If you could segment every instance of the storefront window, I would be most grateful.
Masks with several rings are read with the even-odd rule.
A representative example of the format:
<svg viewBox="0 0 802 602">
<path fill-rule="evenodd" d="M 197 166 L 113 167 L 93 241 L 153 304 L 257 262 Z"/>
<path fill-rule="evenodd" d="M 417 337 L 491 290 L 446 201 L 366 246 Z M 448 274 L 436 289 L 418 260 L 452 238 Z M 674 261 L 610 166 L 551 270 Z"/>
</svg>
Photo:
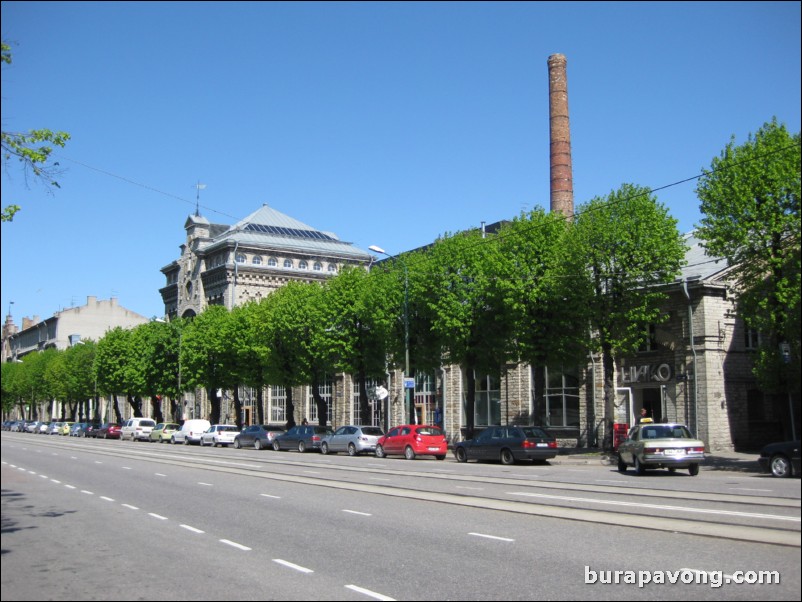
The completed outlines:
<svg viewBox="0 0 802 602">
<path fill-rule="evenodd" d="M 382 383 L 374 379 L 366 379 L 366 387 L 368 392 L 369 398 L 368 402 L 370 407 L 371 422 L 368 426 L 381 426 L 381 404 L 374 398 L 370 398 L 370 392 L 375 390 L 376 386 Z M 361 398 L 358 381 L 354 378 L 352 389 L 352 424 L 361 424 L 360 415 L 360 400 Z"/>
<path fill-rule="evenodd" d="M 270 423 L 286 423 L 287 419 L 286 402 L 286 387 L 273 385 L 270 390 Z"/>
</svg>

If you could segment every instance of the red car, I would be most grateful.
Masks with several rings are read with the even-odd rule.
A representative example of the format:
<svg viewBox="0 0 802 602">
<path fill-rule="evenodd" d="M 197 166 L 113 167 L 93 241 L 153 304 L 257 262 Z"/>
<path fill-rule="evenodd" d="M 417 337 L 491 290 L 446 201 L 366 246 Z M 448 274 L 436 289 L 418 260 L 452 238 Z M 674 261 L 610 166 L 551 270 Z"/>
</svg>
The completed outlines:
<svg viewBox="0 0 802 602">
<path fill-rule="evenodd" d="M 409 461 L 420 455 L 433 455 L 438 460 L 444 460 L 447 453 L 447 442 L 443 431 L 437 426 L 411 424 L 413 425 L 400 425 L 389 430 L 387 434 L 378 439 L 375 455 L 381 459 L 389 455 L 404 455 Z"/>
<path fill-rule="evenodd" d="M 114 423 L 106 423 L 101 426 L 97 431 L 95 437 L 105 439 L 120 439 L 121 425 Z"/>
</svg>

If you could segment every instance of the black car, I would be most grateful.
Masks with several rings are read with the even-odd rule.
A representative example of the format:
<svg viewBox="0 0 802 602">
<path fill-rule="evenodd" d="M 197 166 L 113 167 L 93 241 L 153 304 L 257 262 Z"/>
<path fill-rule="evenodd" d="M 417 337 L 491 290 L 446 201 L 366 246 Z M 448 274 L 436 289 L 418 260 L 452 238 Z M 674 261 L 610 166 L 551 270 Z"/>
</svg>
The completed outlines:
<svg viewBox="0 0 802 602">
<path fill-rule="evenodd" d="M 489 426 L 477 438 L 457 443 L 454 448 L 454 454 L 458 462 L 466 462 L 471 459 L 480 460 L 499 460 L 504 464 L 508 465 L 520 460 L 544 461 L 555 457 L 558 451 L 556 439 L 541 428 L 534 426 L 513 426 Z"/>
<path fill-rule="evenodd" d="M 322 438 L 333 433 L 332 427 L 312 425 L 301 425 L 292 427 L 289 431 L 275 437 L 272 443 L 273 449 L 276 451 L 295 449 L 302 453 L 310 449 L 320 450 Z"/>
<path fill-rule="evenodd" d="M 270 425 L 255 424 L 246 427 L 235 437 L 233 446 L 238 449 L 242 447 L 253 446 L 257 449 L 269 449 L 275 436 L 285 433 L 285 429 L 280 426 Z"/>
<path fill-rule="evenodd" d="M 758 459 L 759 464 L 764 472 L 769 472 L 776 477 L 790 477 L 794 475 L 800 476 L 800 440 L 792 441 L 774 443 L 767 445 L 763 448 Z"/>
</svg>

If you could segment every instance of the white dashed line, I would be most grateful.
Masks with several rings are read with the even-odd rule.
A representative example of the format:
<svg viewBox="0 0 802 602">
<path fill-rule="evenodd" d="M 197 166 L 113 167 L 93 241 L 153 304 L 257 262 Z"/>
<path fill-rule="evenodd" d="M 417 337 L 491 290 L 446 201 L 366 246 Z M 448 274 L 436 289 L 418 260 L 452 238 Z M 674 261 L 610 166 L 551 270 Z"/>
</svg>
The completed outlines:
<svg viewBox="0 0 802 602">
<path fill-rule="evenodd" d="M 90 491 L 86 490 L 81 490 L 81 494 L 82 493 L 89 495 L 94 495 L 94 493 Z"/>
<path fill-rule="evenodd" d="M 220 542 L 244 551 L 251 551 L 251 548 L 248 547 L 226 539 L 219 539 Z"/>
<path fill-rule="evenodd" d="M 139 510 L 139 508 L 135 506 L 128 504 L 122 504 L 122 506 L 133 510 Z"/>
<path fill-rule="evenodd" d="M 65 484 L 64 486 L 69 489 L 76 489 L 76 486 L 68 485 L 70 484 Z"/>
<path fill-rule="evenodd" d="M 361 587 L 354 585 L 346 585 L 345 587 L 352 590 L 370 597 L 374 598 L 378 600 L 391 602 L 395 600 L 395 599 Z"/>
<path fill-rule="evenodd" d="M 214 486 L 211 483 L 199 482 L 196 484 L 203 486 Z"/>
<path fill-rule="evenodd" d="M 114 502 L 115 500 L 111 498 L 104 496 L 100 496 L 100 499 L 102 499 L 106 501 Z"/>
<path fill-rule="evenodd" d="M 305 567 L 280 559 L 273 559 L 273 561 L 284 566 L 288 567 L 303 573 L 313 573 L 314 571 Z"/>
<path fill-rule="evenodd" d="M 470 532 L 469 535 L 490 539 L 509 542 L 514 542 L 515 540 L 513 539 L 485 534 Z"/>
<path fill-rule="evenodd" d="M 359 515 L 364 516 L 372 516 L 372 514 L 363 512 L 345 509 L 341 510 L 347 513 Z"/>
<path fill-rule="evenodd" d="M 201 534 L 205 533 L 204 531 L 190 526 L 189 525 L 181 524 L 180 526 L 185 529 L 186 529 L 195 533 Z"/>
<path fill-rule="evenodd" d="M 278 496 L 268 494 L 260 494 L 260 496 L 275 499 L 282 499 Z"/>
<path fill-rule="evenodd" d="M 162 520 L 168 520 L 167 517 L 162 516 L 154 513 L 148 513 L 149 515 L 157 519 Z"/>
</svg>

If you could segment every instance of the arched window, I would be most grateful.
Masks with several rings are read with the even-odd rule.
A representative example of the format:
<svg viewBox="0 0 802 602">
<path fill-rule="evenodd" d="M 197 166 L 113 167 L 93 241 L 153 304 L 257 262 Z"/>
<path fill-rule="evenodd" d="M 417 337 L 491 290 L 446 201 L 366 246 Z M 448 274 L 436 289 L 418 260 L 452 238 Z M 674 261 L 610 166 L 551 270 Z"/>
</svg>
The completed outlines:
<svg viewBox="0 0 802 602">
<path fill-rule="evenodd" d="M 337 268 L 336 264 L 329 264 L 328 267 L 328 272 L 333 273 L 337 272 Z"/>
<path fill-rule="evenodd" d="M 293 268 L 293 264 L 292 260 L 288 259 L 285 259 L 283 264 L 284 266 L 284 268 Z"/>
<path fill-rule="evenodd" d="M 322 271 L 322 264 L 319 262 L 315 262 L 313 266 L 313 270 L 316 271 Z"/>
<path fill-rule="evenodd" d="M 261 265 L 262 261 L 262 260 L 261 256 L 257 255 L 255 255 L 252 260 L 252 264 L 257 265 Z"/>
<path fill-rule="evenodd" d="M 268 260 L 268 265 L 271 267 L 277 267 L 278 263 L 277 259 L 274 257 L 270 257 Z"/>
<path fill-rule="evenodd" d="M 299 263 L 299 269 L 308 269 L 308 264 L 305 260 L 301 260 Z"/>
<path fill-rule="evenodd" d="M 247 261 L 245 254 L 239 253 L 236 254 L 236 260 L 235 258 L 236 263 L 246 263 Z"/>
</svg>

